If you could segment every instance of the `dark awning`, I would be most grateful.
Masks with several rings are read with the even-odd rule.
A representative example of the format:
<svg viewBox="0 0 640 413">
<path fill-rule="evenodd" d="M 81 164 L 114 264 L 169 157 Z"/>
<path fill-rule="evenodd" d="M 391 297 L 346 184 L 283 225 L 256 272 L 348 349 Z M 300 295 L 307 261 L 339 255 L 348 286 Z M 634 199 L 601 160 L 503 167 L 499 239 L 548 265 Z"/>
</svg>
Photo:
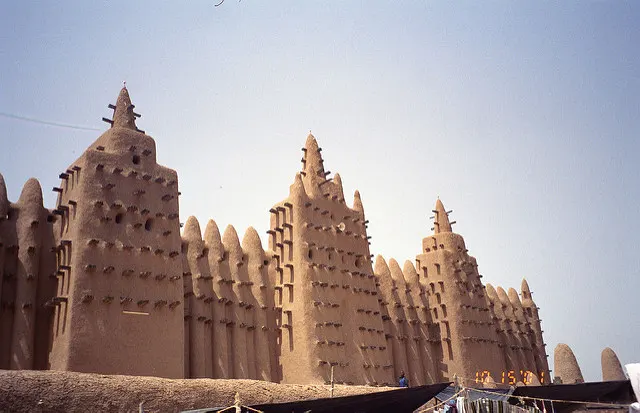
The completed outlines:
<svg viewBox="0 0 640 413">
<path fill-rule="evenodd" d="M 386 413 L 391 411 L 396 412 L 411 412 L 431 399 L 437 394 L 450 385 L 450 383 L 435 384 L 359 395 L 340 397 L 316 399 L 285 403 L 256 405 L 250 406 L 266 413 L 302 413 L 306 412 L 315 413 L 343 412 L 354 413 Z"/>
<path fill-rule="evenodd" d="M 554 401 L 552 407 L 550 402 L 546 402 L 545 406 L 548 412 L 565 413 L 582 407 L 586 404 L 593 403 L 607 403 L 627 405 L 635 401 L 633 391 L 629 380 L 621 381 L 595 382 L 575 384 L 565 384 L 517 387 L 508 401 L 512 404 L 517 404 L 519 401 L 518 396 L 522 396 L 543 399 L 558 400 L 558 402 Z M 584 403 L 569 403 L 568 401 L 579 402 Z M 541 408 L 541 402 L 538 402 L 539 407 Z M 528 404 L 529 400 L 525 400 Z"/>
</svg>

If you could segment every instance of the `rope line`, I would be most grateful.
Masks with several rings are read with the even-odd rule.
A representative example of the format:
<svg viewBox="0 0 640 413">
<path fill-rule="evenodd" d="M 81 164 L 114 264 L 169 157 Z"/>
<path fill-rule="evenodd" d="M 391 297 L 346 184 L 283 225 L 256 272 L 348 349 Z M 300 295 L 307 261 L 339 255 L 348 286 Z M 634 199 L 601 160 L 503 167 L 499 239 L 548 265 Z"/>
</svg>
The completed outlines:
<svg viewBox="0 0 640 413">
<path fill-rule="evenodd" d="M 515 395 L 510 395 L 510 397 L 533 400 L 554 402 L 563 403 L 585 404 L 601 406 L 616 407 L 626 407 L 630 404 L 610 403 L 597 402 L 583 401 L 565 400 L 555 399 L 548 399 L 536 397 Z M 505 394 L 486 390 L 482 389 L 470 388 L 472 390 L 484 393 L 502 396 L 505 396 Z"/>
<path fill-rule="evenodd" d="M 444 405 L 451 400 L 457 398 L 457 396 L 461 394 L 465 389 L 466 388 L 462 388 L 462 389 L 453 395 L 448 399 L 445 400 L 440 403 L 437 404 L 432 407 L 427 408 L 422 410 L 419 410 L 418 413 L 422 413 L 434 410 L 440 406 Z"/>
<path fill-rule="evenodd" d="M 38 119 L 8 113 L 0 112 L 0 116 L 8 118 L 30 122 L 44 125 L 61 127 L 79 130 L 92 131 L 99 131 L 102 129 L 77 125 L 55 122 Z"/>
</svg>

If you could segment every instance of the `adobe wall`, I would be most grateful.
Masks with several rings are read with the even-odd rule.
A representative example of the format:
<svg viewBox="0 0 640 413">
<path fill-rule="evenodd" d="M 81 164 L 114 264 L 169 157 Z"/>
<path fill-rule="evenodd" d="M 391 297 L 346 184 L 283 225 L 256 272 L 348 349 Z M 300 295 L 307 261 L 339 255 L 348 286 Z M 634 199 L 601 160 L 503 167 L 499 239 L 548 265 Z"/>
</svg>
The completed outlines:
<svg viewBox="0 0 640 413">
<path fill-rule="evenodd" d="M 23 369 L 37 368 L 180 378 L 246 378 L 288 383 L 328 383 L 332 372 L 337 383 L 380 385 L 395 384 L 403 371 L 413 386 L 453 379 L 501 382 L 508 375 L 530 371 L 548 379 L 548 365 L 538 311 L 526 280 L 520 292 L 482 285 L 475 258 L 469 255 L 462 237 L 452 231 L 447 211 L 438 199 L 434 212 L 434 233 L 424 238 L 414 263 L 406 261 L 402 268 L 396 260 L 377 257 L 374 271 L 365 215 L 359 192 L 355 191 L 352 207 L 346 204 L 340 175 L 326 171 L 317 141 L 310 133 L 304 146 L 301 169 L 289 189 L 289 196 L 270 209 L 269 247 L 265 251 L 255 230 L 250 227 L 241 239 L 231 225 L 221 234 L 214 220 L 209 220 L 203 234 L 196 218 L 188 218 L 180 235 L 177 172 L 157 164 L 155 141 L 138 129 L 128 91 L 123 87 L 115 106 L 110 128 L 61 174 L 55 210 L 45 210 L 38 182 L 30 179 L 16 204 L 10 203 L 0 175 L 0 368 Z M 607 366 L 615 364 L 607 352 Z M 607 369 L 616 376 L 615 366 Z"/>
<path fill-rule="evenodd" d="M 268 273 L 271 257 L 263 249 L 257 232 L 252 227 L 246 231 L 241 246 L 236 231 L 232 226 L 227 227 L 221 239 L 215 221 L 209 221 L 203 241 L 199 224 L 195 217 L 189 217 L 186 223 L 183 238 L 185 294 L 185 353 L 188 369 L 185 374 L 188 378 L 245 378 L 278 381 L 273 365 L 277 357 L 275 338 L 273 334 L 275 327 L 273 296 L 274 291 L 268 280 Z"/>
<path fill-rule="evenodd" d="M 54 243 L 53 226 L 53 218 L 43 205 L 41 188 L 39 182 L 32 178 L 25 183 L 18 201 L 14 204 L 8 201 L 4 180 L 0 174 L 0 369 L 46 369 L 48 349 L 51 343 L 49 332 L 52 314 L 52 309 L 44 304 L 53 297 L 55 286 L 53 253 L 51 249 Z"/>
<path fill-rule="evenodd" d="M 50 359 L 51 369 L 119 374 L 146 375 L 173 378 L 183 378 L 183 296 L 180 230 L 178 216 L 177 172 L 156 164 L 155 141 L 135 127 L 135 115 L 127 91 L 123 88 L 116 103 L 112 128 L 103 134 L 62 176 L 56 210 L 63 224 L 57 251 L 59 281 L 52 349 Z"/>
</svg>

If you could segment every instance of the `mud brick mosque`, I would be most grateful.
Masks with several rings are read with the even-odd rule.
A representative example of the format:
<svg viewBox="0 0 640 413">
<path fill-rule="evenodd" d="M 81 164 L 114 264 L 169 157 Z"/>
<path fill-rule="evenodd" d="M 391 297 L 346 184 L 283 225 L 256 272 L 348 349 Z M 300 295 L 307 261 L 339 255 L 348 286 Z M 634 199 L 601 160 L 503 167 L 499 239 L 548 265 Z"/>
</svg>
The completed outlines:
<svg viewBox="0 0 640 413">
<path fill-rule="evenodd" d="M 231 225 L 221 232 L 213 219 L 203 229 L 194 217 L 189 217 L 180 233 L 177 171 L 157 164 L 155 141 L 136 126 L 136 115 L 126 87 L 122 89 L 114 106 L 111 127 L 60 175 L 56 206 L 52 210 L 44 207 L 41 187 L 36 179 L 27 181 L 17 202 L 8 201 L 5 183 L 0 175 L 0 369 L 48 369 L 179 378 L 245 378 L 287 383 L 326 383 L 333 367 L 336 382 L 373 385 L 394 384 L 403 370 L 413 385 L 451 380 L 455 376 L 491 381 L 517 380 L 529 384 L 549 381 L 549 368 L 537 309 L 525 279 L 519 291 L 483 284 L 476 260 L 469 254 L 462 236 L 453 232 L 449 214 L 439 199 L 435 204 L 432 234 L 425 235 L 412 260 L 400 262 L 371 255 L 366 216 L 358 190 L 350 207 L 346 201 L 339 174 L 329 177 L 316 139 L 310 134 L 303 148 L 302 170 L 296 173 L 287 198 L 269 208 L 269 243 L 265 250 L 255 229 L 249 227 L 241 238 Z"/>
</svg>

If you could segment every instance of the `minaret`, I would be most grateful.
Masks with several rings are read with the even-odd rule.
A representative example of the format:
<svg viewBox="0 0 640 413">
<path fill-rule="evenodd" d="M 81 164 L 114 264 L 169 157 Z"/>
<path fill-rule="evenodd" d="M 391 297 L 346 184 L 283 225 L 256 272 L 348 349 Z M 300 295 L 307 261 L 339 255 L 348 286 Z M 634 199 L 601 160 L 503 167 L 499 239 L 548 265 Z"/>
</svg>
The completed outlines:
<svg viewBox="0 0 640 413">
<path fill-rule="evenodd" d="M 554 376 L 559 379 L 561 384 L 569 384 L 584 383 L 584 379 L 580 368 L 573 352 L 568 345 L 561 343 L 556 346 L 554 353 Z"/>
<path fill-rule="evenodd" d="M 56 308 L 53 344 L 50 359 L 52 369 L 109 374 L 124 374 L 182 378 L 184 374 L 184 323 L 181 244 L 178 204 L 177 172 L 156 164 L 156 148 L 154 140 L 136 127 L 136 115 L 127 90 L 123 87 L 115 104 L 113 119 L 103 119 L 111 125 L 61 176 L 61 186 L 53 189 L 59 193 L 55 213 L 61 227 L 60 241 L 57 248 L 59 291 L 52 303 Z"/>
<path fill-rule="evenodd" d="M 621 364 L 615 352 L 611 348 L 607 347 L 601 352 L 602 380 L 605 381 L 613 381 L 626 380 L 627 378 L 625 374 Z"/>
<path fill-rule="evenodd" d="M 365 217 L 360 196 L 356 193 L 352 209 L 346 205 L 340 176 L 331 179 L 325 169 L 320 146 L 310 133 L 303 149 L 302 170 L 291 185 L 289 197 L 271 208 L 269 247 L 274 251 L 276 278 L 276 296 L 275 301 L 280 329 L 282 379 L 283 383 L 329 383 L 332 365 L 336 382 L 360 384 L 380 384 L 394 380 L 384 367 L 391 364 L 386 346 L 374 276 L 371 263 Z"/>
<path fill-rule="evenodd" d="M 470 381 L 487 370 L 494 377 L 499 377 L 504 368 L 504 361 L 499 351 L 494 322 L 492 319 L 475 259 L 468 254 L 463 237 L 453 232 L 449 215 L 439 198 L 433 211 L 434 217 L 433 235 L 423 239 L 421 254 L 417 255 L 416 260 L 419 264 L 417 269 L 425 285 L 434 322 L 439 326 L 443 356 L 443 360 L 439 374 L 446 380 L 458 376 Z"/>
</svg>

